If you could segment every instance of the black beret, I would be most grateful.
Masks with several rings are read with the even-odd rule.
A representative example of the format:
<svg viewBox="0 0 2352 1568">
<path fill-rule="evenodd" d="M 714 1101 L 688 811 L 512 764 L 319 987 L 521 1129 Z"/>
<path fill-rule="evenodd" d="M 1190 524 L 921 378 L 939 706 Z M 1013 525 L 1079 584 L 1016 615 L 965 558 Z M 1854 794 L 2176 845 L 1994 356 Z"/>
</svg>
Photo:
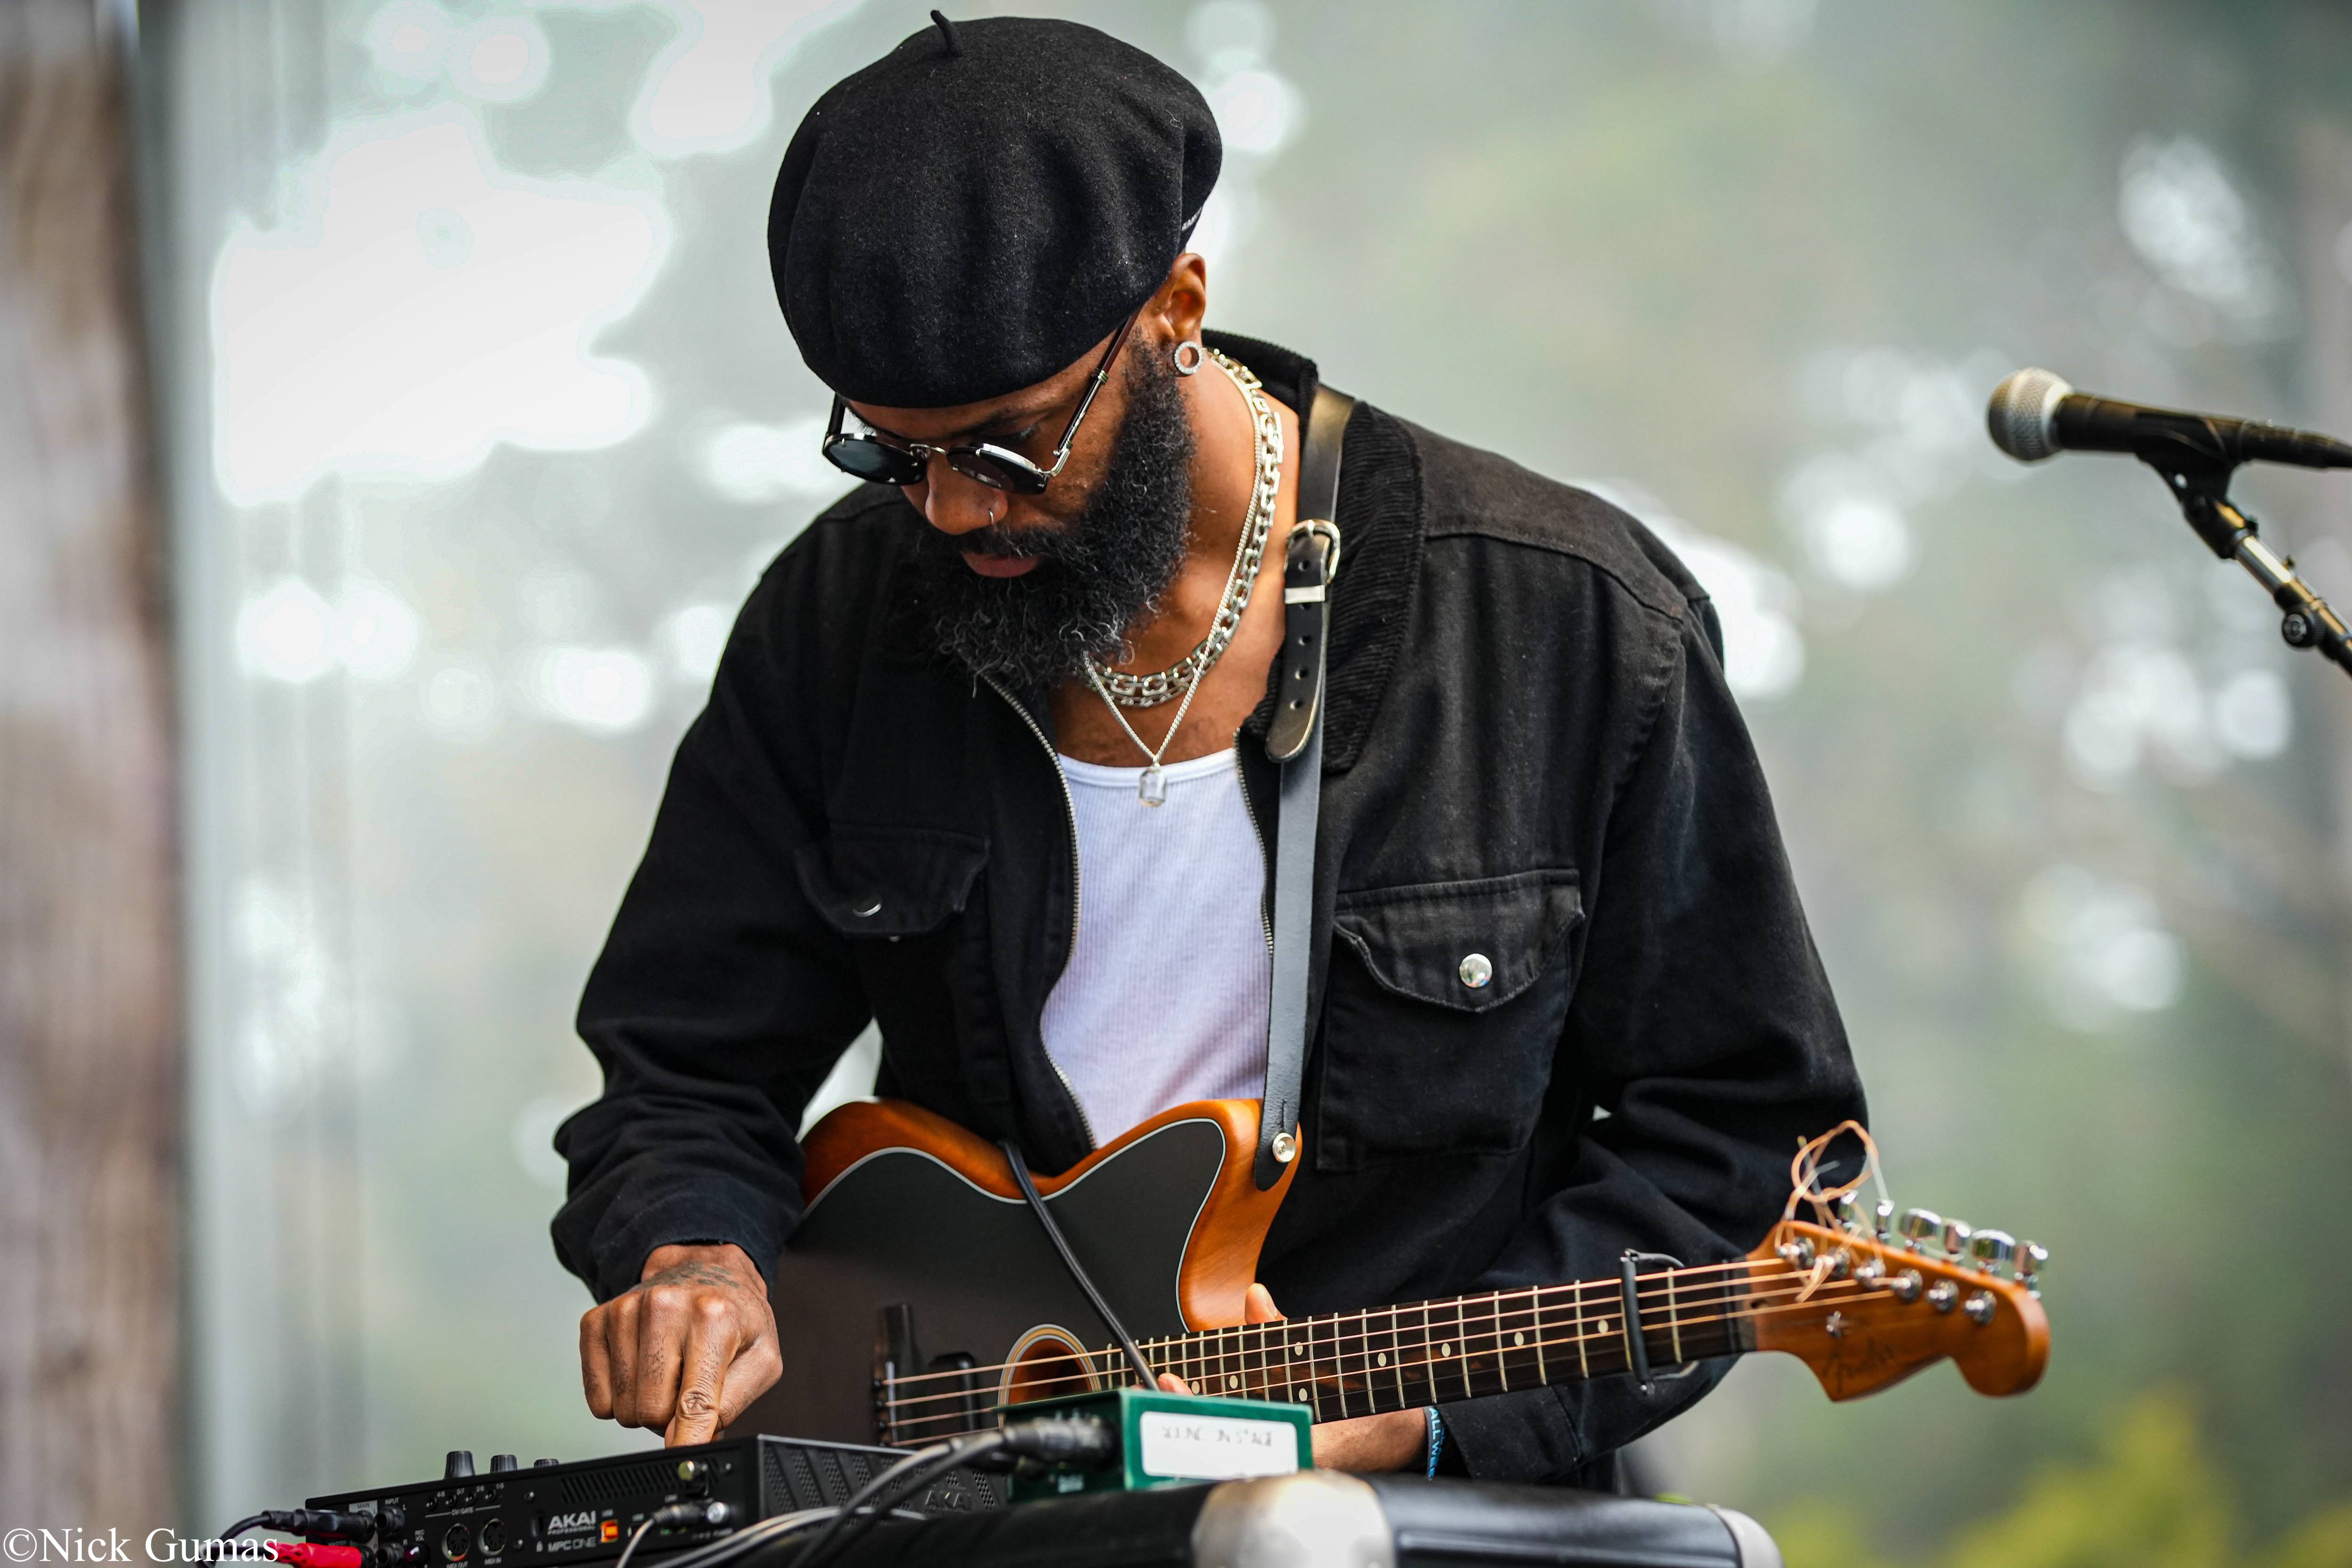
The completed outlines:
<svg viewBox="0 0 2352 1568">
<path fill-rule="evenodd" d="M 810 369 L 842 396 L 891 407 L 942 407 L 992 398 L 1044 380 L 1071 364 L 1152 295 L 1177 256 L 1220 170 L 1222 147 L 1210 108 L 1190 81 L 1151 56 L 1081 24 L 1003 16 L 943 25 L 912 35 L 885 58 L 832 87 L 802 121 L 782 163 L 769 219 L 770 264 L 785 320 Z"/>
</svg>

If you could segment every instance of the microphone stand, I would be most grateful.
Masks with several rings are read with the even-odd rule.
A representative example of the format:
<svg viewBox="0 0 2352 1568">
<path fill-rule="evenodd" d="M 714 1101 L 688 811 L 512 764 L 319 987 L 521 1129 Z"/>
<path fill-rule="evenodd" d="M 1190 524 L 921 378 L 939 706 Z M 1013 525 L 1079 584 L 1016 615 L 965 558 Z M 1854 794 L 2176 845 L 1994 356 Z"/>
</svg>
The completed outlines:
<svg viewBox="0 0 2352 1568">
<path fill-rule="evenodd" d="M 2200 450 L 2184 438 L 2176 451 L 2137 454 L 2166 480 L 2190 527 L 2218 558 L 2236 562 L 2264 588 L 2283 613 L 2281 630 L 2284 641 L 2297 648 L 2315 648 L 2352 676 L 2352 633 L 2326 603 L 2294 574 L 2292 560 L 2282 560 L 2258 538 L 2258 522 L 2230 502 L 2226 492 L 2236 464 L 2210 452 Z"/>
</svg>

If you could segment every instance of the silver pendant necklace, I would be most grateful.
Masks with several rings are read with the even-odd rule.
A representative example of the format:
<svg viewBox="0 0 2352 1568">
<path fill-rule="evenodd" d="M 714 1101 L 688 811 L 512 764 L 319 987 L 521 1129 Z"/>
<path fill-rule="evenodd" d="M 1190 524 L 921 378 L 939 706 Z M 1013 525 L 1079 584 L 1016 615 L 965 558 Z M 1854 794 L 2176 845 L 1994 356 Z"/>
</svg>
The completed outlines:
<svg viewBox="0 0 2352 1568">
<path fill-rule="evenodd" d="M 1269 533 L 1278 490 L 1282 441 L 1279 425 L 1271 413 L 1253 374 L 1225 356 L 1212 350 L 1212 355 L 1242 392 L 1255 426 L 1254 489 L 1234 558 L 1211 634 L 1185 660 L 1167 670 L 1141 678 L 1104 672 L 1090 657 L 1084 665 L 1089 679 L 1125 733 L 1148 760 L 1137 784 L 1139 802 L 1154 808 L 1165 803 L 1167 785 L 1161 759 L 1172 744 L 1208 669 L 1224 651 L 1239 624 Z M 1123 706 L 1157 706 L 1173 694 L 1181 679 L 1183 699 L 1158 749 L 1147 745 L 1121 710 Z M 1137 690 L 1157 689 L 1160 695 L 1146 698 L 1118 692 L 1121 681 Z"/>
</svg>

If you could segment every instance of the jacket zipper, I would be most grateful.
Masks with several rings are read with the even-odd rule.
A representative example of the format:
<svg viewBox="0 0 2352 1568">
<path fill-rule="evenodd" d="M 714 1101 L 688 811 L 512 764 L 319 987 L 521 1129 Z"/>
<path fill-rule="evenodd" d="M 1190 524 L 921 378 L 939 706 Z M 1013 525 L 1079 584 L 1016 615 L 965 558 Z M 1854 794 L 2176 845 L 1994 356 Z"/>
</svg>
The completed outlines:
<svg viewBox="0 0 2352 1568">
<path fill-rule="evenodd" d="M 1078 932 L 1082 870 L 1074 800 L 1057 752 L 1032 715 L 993 677 L 982 678 L 1010 706 L 1045 751 L 1053 768 L 1063 797 L 1071 853 L 1072 902 L 1068 958 L 1074 956 Z M 1041 1032 L 1041 1048 L 1076 1110 L 1090 1148 L 1101 1146 L 1070 1078 L 1044 1045 Z"/>
</svg>

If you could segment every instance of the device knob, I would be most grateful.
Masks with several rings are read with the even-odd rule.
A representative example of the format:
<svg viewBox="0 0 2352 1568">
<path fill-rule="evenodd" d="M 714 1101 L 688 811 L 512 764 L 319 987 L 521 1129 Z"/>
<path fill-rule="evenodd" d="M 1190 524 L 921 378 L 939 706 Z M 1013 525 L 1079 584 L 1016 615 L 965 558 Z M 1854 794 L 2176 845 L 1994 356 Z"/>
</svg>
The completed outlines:
<svg viewBox="0 0 2352 1568">
<path fill-rule="evenodd" d="M 1929 1210 L 1913 1208 L 1904 1211 L 1897 1222 L 1897 1232 L 1912 1244 L 1940 1238 L 1944 1223 L 1940 1215 Z"/>
<path fill-rule="evenodd" d="M 1994 1229 L 1976 1231 L 1969 1239 L 1969 1257 L 1979 1269 L 1990 1272 L 1996 1271 L 2010 1261 L 2016 1251 L 2014 1238 L 2007 1233 Z"/>
<path fill-rule="evenodd" d="M 1956 1219 L 1948 1219 L 1944 1226 L 1942 1235 L 1942 1247 L 1947 1255 L 1956 1258 L 1965 1257 L 1973 1230 L 1967 1222 Z"/>
<path fill-rule="evenodd" d="M 488 1468 L 492 1473 L 512 1471 L 520 1468 L 516 1455 L 509 1453 L 493 1455 Z"/>
<path fill-rule="evenodd" d="M 473 1477 L 476 1473 L 472 1452 L 468 1450 L 452 1450 L 447 1452 L 445 1467 L 445 1479 L 455 1479 Z"/>
<path fill-rule="evenodd" d="M 532 1462 L 532 1468 L 544 1468 L 557 1466 L 561 1461 L 551 1458 L 539 1458 Z"/>
</svg>

